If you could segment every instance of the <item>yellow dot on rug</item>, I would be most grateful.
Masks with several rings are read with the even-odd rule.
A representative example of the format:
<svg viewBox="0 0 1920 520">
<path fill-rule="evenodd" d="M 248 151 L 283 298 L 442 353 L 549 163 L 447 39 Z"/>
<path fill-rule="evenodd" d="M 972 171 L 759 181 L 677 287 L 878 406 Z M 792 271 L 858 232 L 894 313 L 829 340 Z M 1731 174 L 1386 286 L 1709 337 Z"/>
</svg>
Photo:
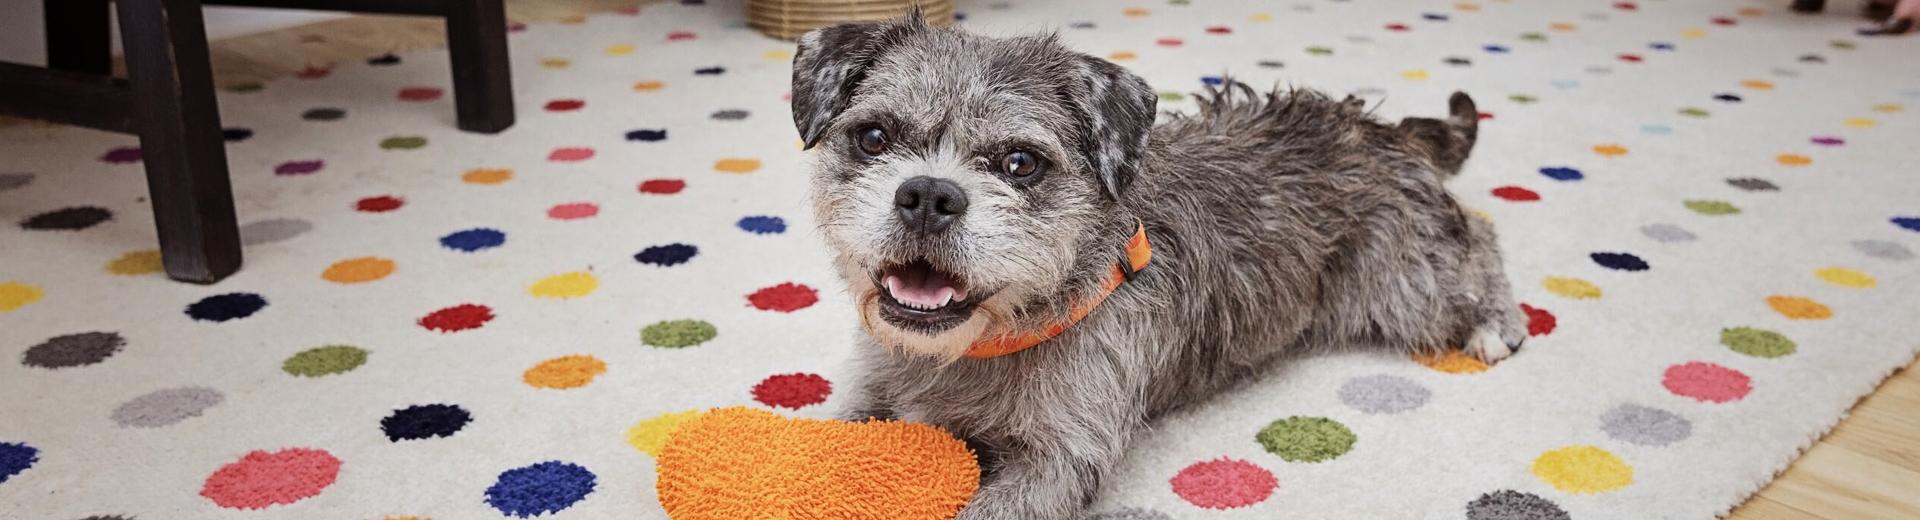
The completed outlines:
<svg viewBox="0 0 1920 520">
<path fill-rule="evenodd" d="M 1703 38 L 1707 35 L 1707 31 L 1701 28 L 1693 27 L 1695 28 L 1686 28 L 1681 31 L 1680 36 L 1691 39 L 1698 39 Z"/>
<path fill-rule="evenodd" d="M 1273 15 L 1266 13 L 1254 13 L 1248 19 L 1255 22 L 1269 22 L 1273 20 Z"/>
<path fill-rule="evenodd" d="M 1740 84 L 1744 87 L 1755 90 L 1771 90 L 1775 87 L 1771 82 L 1760 80 L 1743 80 Z"/>
<path fill-rule="evenodd" d="M 1563 32 L 1570 32 L 1574 31 L 1578 28 L 1575 24 L 1563 22 L 1556 22 L 1549 25 L 1550 29 Z"/>
<path fill-rule="evenodd" d="M 1870 128 L 1878 125 L 1878 121 L 1870 118 L 1852 117 L 1854 118 L 1847 118 L 1845 121 L 1846 126 L 1856 128 Z"/>
<path fill-rule="evenodd" d="M 636 48 L 630 44 L 615 44 L 605 48 L 605 53 L 609 55 L 618 56 L 631 54 Z"/>
<path fill-rule="evenodd" d="M 1559 296 L 1572 299 L 1599 299 L 1602 295 L 1602 290 L 1590 282 L 1581 279 L 1569 277 L 1546 277 L 1541 285 L 1550 292 Z"/>
<path fill-rule="evenodd" d="M 1767 304 L 1777 312 L 1788 318 L 1798 320 L 1823 320 L 1832 317 L 1832 310 L 1825 305 L 1808 298 L 1796 296 L 1774 295 L 1767 298 Z"/>
<path fill-rule="evenodd" d="M 1413 69 L 1415 70 L 1402 71 L 1401 76 L 1405 79 L 1417 81 L 1429 79 L 1429 74 L 1427 71 L 1420 69 Z"/>
<path fill-rule="evenodd" d="M 1789 166 L 1804 166 L 1812 163 L 1811 158 L 1807 156 L 1798 154 L 1781 154 L 1776 157 L 1776 160 L 1779 164 Z"/>
<path fill-rule="evenodd" d="M 0 312 L 10 312 L 16 310 L 40 300 L 43 295 L 42 290 L 37 287 L 17 282 L 7 281 L 9 282 L 0 282 Z"/>
<path fill-rule="evenodd" d="M 1137 56 L 1135 53 L 1130 51 L 1116 51 L 1109 55 L 1110 60 L 1119 61 L 1134 60 Z"/>
<path fill-rule="evenodd" d="M 549 69 L 564 69 L 570 67 L 570 61 L 562 58 L 546 58 L 541 61 L 542 66 Z"/>
<path fill-rule="evenodd" d="M 1452 374 L 1468 374 L 1484 372 L 1490 368 L 1486 363 L 1459 350 L 1450 349 L 1437 354 L 1425 353 L 1417 353 L 1411 356 L 1414 361 L 1436 371 Z"/>
<path fill-rule="evenodd" d="M 1589 445 L 1573 445 L 1545 452 L 1534 461 L 1530 470 L 1537 478 L 1563 492 L 1579 494 L 1592 494 L 1617 490 L 1631 484 L 1633 480 L 1633 468 L 1617 456 L 1603 449 Z"/>
<path fill-rule="evenodd" d="M 551 276 L 542 279 L 533 284 L 528 290 L 531 295 L 542 298 L 558 298 L 563 299 L 583 297 L 597 289 L 598 281 L 595 276 L 587 272 L 570 272 Z"/>
<path fill-rule="evenodd" d="M 1873 288 L 1876 284 L 1876 280 L 1871 276 L 1856 270 L 1836 266 L 1819 269 L 1814 273 L 1822 280 L 1834 285 L 1853 288 Z"/>
<path fill-rule="evenodd" d="M 482 168 L 470 170 L 462 176 L 462 181 L 470 184 L 487 185 L 494 185 L 503 183 L 511 179 L 513 174 L 511 169 L 496 169 Z"/>
<path fill-rule="evenodd" d="M 761 166 L 761 162 L 757 159 L 743 158 L 729 158 L 716 161 L 713 166 L 714 170 L 721 172 L 742 174 L 754 172 Z"/>
<path fill-rule="evenodd" d="M 763 58 L 771 60 L 789 60 L 793 58 L 793 52 L 786 50 L 770 50 L 763 53 Z"/>
<path fill-rule="evenodd" d="M 105 269 L 110 273 L 117 275 L 128 276 L 148 274 L 159 272 L 163 269 L 162 258 L 160 252 L 156 250 L 142 250 L 129 252 L 108 263 Z"/>
<path fill-rule="evenodd" d="M 626 430 L 625 434 L 627 443 L 642 452 L 656 457 L 672 432 L 682 425 L 700 417 L 703 412 L 699 410 L 684 411 L 664 414 L 640 421 Z"/>
<path fill-rule="evenodd" d="M 1628 149 L 1618 144 L 1603 144 L 1594 146 L 1592 149 L 1595 153 L 1603 156 L 1612 157 L 1624 156 L 1628 153 Z"/>
<path fill-rule="evenodd" d="M 637 92 L 649 92 L 661 90 L 666 85 L 662 82 L 649 80 L 635 83 L 632 87 L 633 90 Z"/>
<path fill-rule="evenodd" d="M 343 260 L 336 262 L 323 271 L 322 278 L 328 281 L 343 284 L 355 284 L 375 281 L 386 277 L 395 271 L 396 263 L 390 259 L 369 256 Z"/>
<path fill-rule="evenodd" d="M 596 376 L 606 372 L 607 366 L 604 361 L 589 355 L 569 355 L 544 361 L 525 371 L 522 378 L 525 383 L 536 388 L 559 389 L 570 389 L 584 386 L 592 382 Z"/>
<path fill-rule="evenodd" d="M 1901 112 L 1904 108 L 1901 104 L 1893 103 L 1882 103 L 1871 106 L 1872 111 L 1884 113 L 1894 113 Z"/>
</svg>

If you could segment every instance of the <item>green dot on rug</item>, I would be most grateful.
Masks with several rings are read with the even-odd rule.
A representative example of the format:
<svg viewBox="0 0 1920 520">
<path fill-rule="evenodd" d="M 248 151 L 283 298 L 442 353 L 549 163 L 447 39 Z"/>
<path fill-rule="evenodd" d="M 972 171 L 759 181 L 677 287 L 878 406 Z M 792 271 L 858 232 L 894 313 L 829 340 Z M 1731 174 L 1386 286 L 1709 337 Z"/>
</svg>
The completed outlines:
<svg viewBox="0 0 1920 520">
<path fill-rule="evenodd" d="M 329 345 L 306 350 L 293 355 L 283 362 L 282 370 L 289 374 L 301 377 L 317 377 L 348 372 L 364 364 L 368 356 L 368 351 L 357 347 L 342 345 Z"/>
<path fill-rule="evenodd" d="M 1345 425 L 1327 418 L 1294 416 L 1271 423 L 1256 435 L 1256 440 L 1269 452 L 1291 462 L 1321 462 L 1341 456 L 1351 449 L 1357 438 Z"/>
<path fill-rule="evenodd" d="M 1735 327 L 1721 330 L 1721 343 L 1736 352 L 1751 356 L 1765 358 L 1776 358 L 1794 353 L 1797 349 L 1797 344 L 1790 339 L 1776 332 L 1748 327 Z"/>
<path fill-rule="evenodd" d="M 713 339 L 717 334 L 717 329 L 708 322 L 688 319 L 663 321 L 652 324 L 643 329 L 641 335 L 644 344 L 662 348 L 683 348 L 697 345 Z"/>
</svg>

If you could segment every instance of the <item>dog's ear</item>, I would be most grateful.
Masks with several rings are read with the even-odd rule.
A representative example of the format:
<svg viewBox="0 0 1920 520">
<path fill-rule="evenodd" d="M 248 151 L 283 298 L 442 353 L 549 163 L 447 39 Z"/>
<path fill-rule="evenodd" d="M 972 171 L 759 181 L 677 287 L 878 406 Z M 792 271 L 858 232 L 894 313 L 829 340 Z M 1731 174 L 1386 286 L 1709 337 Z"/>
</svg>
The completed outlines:
<svg viewBox="0 0 1920 520">
<path fill-rule="evenodd" d="M 928 29 L 917 4 L 901 19 L 879 24 L 849 24 L 826 27 L 808 32 L 800 38 L 793 63 L 791 106 L 795 123 L 807 150 L 820 140 L 834 118 L 847 108 L 855 90 L 864 79 L 867 71 L 887 49 L 912 33 Z"/>
<path fill-rule="evenodd" d="M 1112 198 L 1117 201 L 1126 188 L 1143 167 L 1145 150 L 1156 113 L 1157 96 L 1145 81 L 1121 67 L 1105 60 L 1084 55 L 1077 80 L 1084 91 L 1069 97 L 1084 130 L 1081 143 L 1088 163 Z"/>
</svg>

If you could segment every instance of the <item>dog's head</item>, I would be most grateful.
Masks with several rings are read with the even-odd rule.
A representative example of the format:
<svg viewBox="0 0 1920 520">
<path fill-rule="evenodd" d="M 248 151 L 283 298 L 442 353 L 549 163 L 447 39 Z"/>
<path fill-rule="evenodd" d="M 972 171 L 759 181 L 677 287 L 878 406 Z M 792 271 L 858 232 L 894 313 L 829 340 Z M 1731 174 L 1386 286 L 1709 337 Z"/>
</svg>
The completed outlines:
<svg viewBox="0 0 1920 520">
<path fill-rule="evenodd" d="M 930 27 L 911 15 L 906 20 L 880 24 L 834 26 L 809 32 L 801 39 L 793 70 L 792 110 L 803 141 L 814 153 L 812 200 L 820 225 L 869 329 L 884 343 L 927 355 L 957 359 L 975 340 L 1040 325 L 1066 312 L 1065 298 L 1105 271 L 1120 254 L 1113 230 L 1133 231 L 1134 221 L 1120 221 L 1129 183 L 1143 167 L 1146 142 L 1155 114 L 1156 96 L 1144 81 L 1107 61 L 1067 50 L 1052 36 L 994 38 Z"/>
</svg>

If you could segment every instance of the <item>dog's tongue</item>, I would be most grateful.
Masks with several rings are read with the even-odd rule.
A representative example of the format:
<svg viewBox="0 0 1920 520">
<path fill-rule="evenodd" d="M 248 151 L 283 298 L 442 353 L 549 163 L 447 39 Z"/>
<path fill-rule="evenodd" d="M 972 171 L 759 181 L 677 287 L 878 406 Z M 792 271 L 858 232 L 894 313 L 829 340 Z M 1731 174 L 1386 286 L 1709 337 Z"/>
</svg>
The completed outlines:
<svg viewBox="0 0 1920 520">
<path fill-rule="evenodd" d="M 925 309 L 941 308 L 954 299 L 964 299 L 965 295 L 956 288 L 957 284 L 950 276 L 935 269 L 918 266 L 893 270 L 886 274 L 884 281 L 890 294 L 895 300 L 913 307 Z"/>
</svg>

